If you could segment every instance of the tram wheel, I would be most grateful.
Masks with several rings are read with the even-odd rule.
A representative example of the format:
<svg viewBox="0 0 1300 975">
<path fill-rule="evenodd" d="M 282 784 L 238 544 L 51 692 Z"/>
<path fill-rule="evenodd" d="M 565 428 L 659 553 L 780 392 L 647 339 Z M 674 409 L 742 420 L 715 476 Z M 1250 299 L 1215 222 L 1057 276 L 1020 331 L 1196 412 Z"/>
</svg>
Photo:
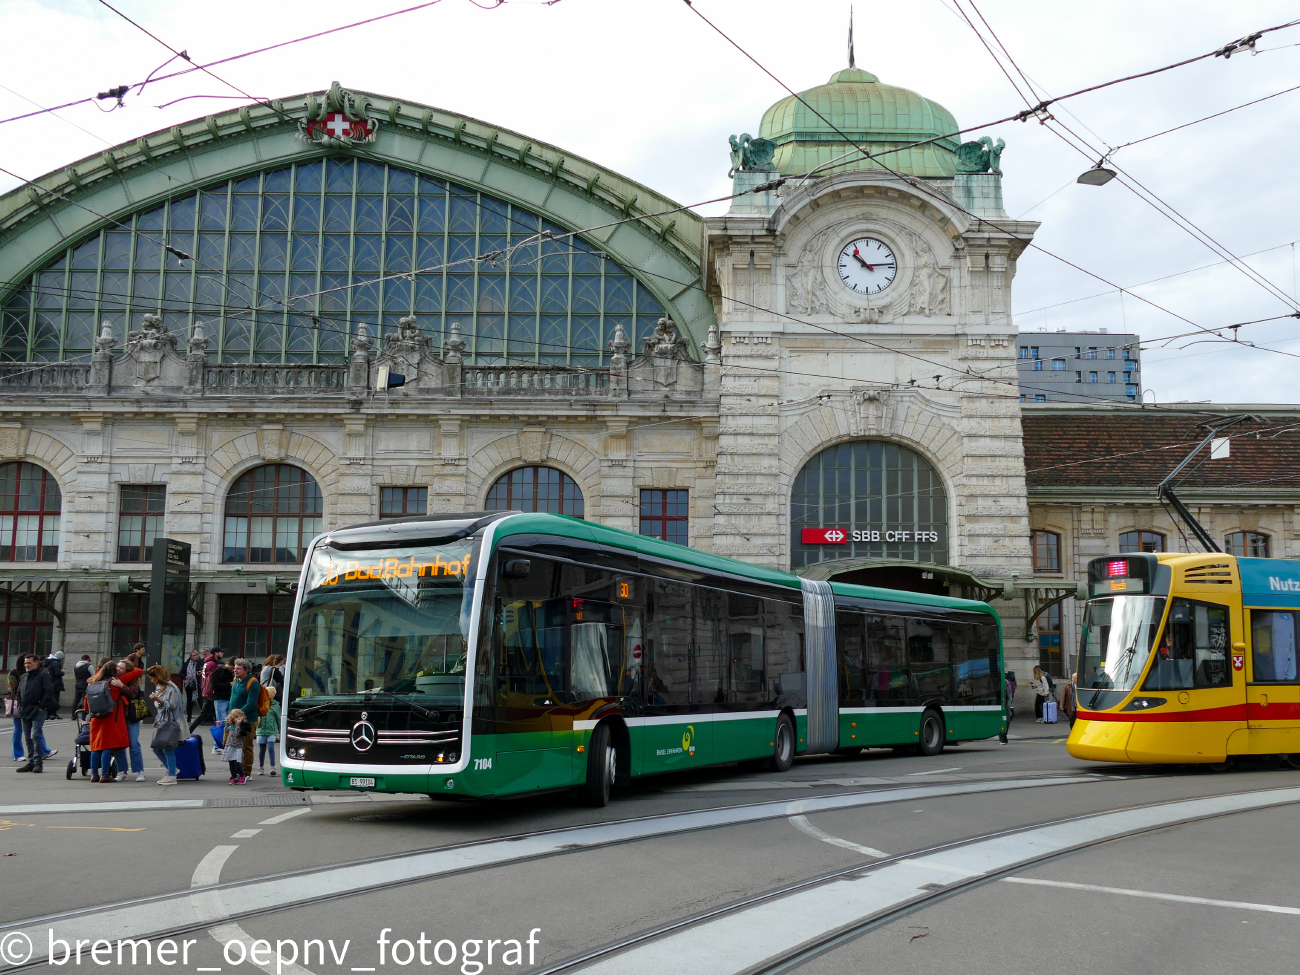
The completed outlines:
<svg viewBox="0 0 1300 975">
<path fill-rule="evenodd" d="M 940 713 L 932 709 L 927 709 L 922 716 L 920 731 L 920 740 L 919 747 L 922 754 L 929 756 L 937 755 L 942 752 L 945 744 L 944 723 Z"/>
<path fill-rule="evenodd" d="M 795 735 L 793 723 L 788 715 L 783 714 L 778 717 L 775 730 L 773 745 L 773 754 L 769 762 L 769 768 L 774 771 L 781 772 L 787 771 L 792 767 L 795 750 Z"/>
<path fill-rule="evenodd" d="M 1222 762 L 1210 763 L 1202 763 L 1199 767 L 1207 772 L 1216 773 L 1223 773 L 1232 770 L 1235 762 L 1230 758 Z"/>
<path fill-rule="evenodd" d="M 1283 765 L 1293 769 L 1300 769 L 1300 754 L 1284 754 L 1279 756 Z"/>
<path fill-rule="evenodd" d="M 617 765 L 617 754 L 612 742 L 609 724 L 600 724 L 594 730 L 587 748 L 587 771 L 586 780 L 582 789 L 582 797 L 585 804 L 592 807 L 600 808 L 608 804 L 615 778 Z"/>
</svg>

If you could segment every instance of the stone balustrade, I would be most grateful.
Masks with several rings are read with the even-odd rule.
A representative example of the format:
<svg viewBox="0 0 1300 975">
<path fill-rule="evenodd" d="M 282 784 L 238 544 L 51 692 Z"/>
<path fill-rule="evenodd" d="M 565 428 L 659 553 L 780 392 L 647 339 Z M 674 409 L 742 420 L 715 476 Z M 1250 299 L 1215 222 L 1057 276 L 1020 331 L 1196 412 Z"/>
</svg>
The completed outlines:
<svg viewBox="0 0 1300 975">
<path fill-rule="evenodd" d="M 346 365 L 274 364 L 224 364 L 207 367 L 204 372 L 204 393 L 241 392 L 255 390 L 269 394 L 290 393 L 305 391 L 338 392 L 345 390 L 348 370 Z"/>
<path fill-rule="evenodd" d="M 91 381 L 91 367 L 89 363 L 52 363 L 48 362 L 26 363 L 0 363 L 0 386 L 8 390 L 30 390 L 35 392 L 84 390 Z"/>
<path fill-rule="evenodd" d="M 467 397 L 534 396 L 581 397 L 608 397 L 610 393 L 610 376 L 608 371 L 556 366 L 469 366 L 462 369 L 461 394 Z"/>
</svg>

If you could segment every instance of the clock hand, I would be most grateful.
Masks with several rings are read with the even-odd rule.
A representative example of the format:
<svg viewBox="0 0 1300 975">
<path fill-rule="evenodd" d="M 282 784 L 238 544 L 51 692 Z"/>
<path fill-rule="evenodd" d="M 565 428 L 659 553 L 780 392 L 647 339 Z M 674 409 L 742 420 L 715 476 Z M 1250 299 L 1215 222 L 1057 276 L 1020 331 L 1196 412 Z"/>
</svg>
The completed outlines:
<svg viewBox="0 0 1300 975">
<path fill-rule="evenodd" d="M 853 257 L 866 269 L 874 273 L 874 267 L 866 262 L 860 255 L 856 247 L 853 252 Z"/>
</svg>

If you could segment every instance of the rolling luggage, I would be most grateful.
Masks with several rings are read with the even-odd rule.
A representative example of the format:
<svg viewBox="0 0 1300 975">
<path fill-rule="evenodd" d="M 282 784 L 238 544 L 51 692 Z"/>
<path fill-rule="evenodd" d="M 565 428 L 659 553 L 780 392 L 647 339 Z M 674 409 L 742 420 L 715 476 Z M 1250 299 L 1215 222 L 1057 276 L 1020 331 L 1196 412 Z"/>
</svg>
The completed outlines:
<svg viewBox="0 0 1300 975">
<path fill-rule="evenodd" d="M 206 769 L 202 741 L 198 735 L 188 737 L 177 746 L 175 754 L 177 768 L 176 779 L 197 779 L 206 773 Z"/>
<path fill-rule="evenodd" d="M 1043 709 L 1043 722 L 1046 724 L 1053 724 L 1058 722 L 1058 706 L 1056 702 L 1050 699 L 1044 702 Z"/>
</svg>

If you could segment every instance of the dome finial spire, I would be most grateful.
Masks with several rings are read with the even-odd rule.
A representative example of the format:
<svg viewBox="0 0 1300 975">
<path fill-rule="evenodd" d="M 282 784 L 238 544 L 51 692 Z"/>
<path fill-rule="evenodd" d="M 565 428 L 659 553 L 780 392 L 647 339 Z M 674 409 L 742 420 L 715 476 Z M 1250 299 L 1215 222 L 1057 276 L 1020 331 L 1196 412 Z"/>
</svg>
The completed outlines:
<svg viewBox="0 0 1300 975">
<path fill-rule="evenodd" d="M 855 69 L 855 59 L 853 29 L 853 9 L 851 4 L 850 11 L 850 21 L 848 35 L 848 66 L 850 70 Z"/>
</svg>

